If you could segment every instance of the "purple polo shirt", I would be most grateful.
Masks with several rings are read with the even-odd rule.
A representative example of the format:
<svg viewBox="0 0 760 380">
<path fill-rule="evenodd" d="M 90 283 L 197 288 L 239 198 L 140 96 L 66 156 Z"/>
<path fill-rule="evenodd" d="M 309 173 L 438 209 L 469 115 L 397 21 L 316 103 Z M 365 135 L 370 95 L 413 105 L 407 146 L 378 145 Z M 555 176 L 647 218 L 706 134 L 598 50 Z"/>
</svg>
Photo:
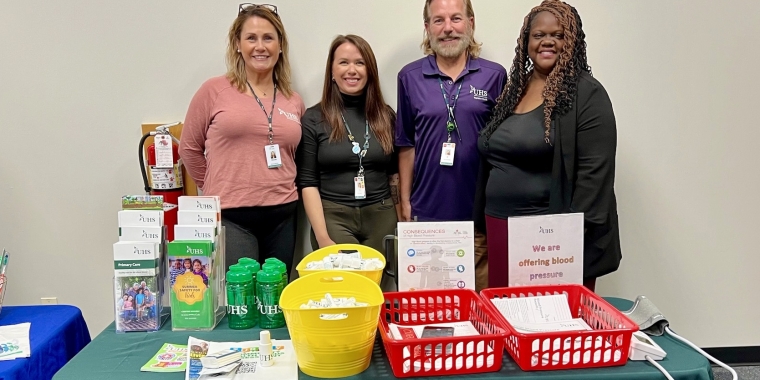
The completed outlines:
<svg viewBox="0 0 760 380">
<path fill-rule="evenodd" d="M 398 74 L 398 95 L 395 145 L 399 147 L 415 147 L 414 177 L 411 195 L 412 215 L 421 221 L 453 221 L 472 220 L 473 207 L 479 160 L 477 145 L 478 133 L 485 125 L 506 81 L 506 70 L 502 65 L 481 58 L 469 59 L 463 72 L 455 82 L 439 70 L 434 55 L 430 55 L 405 66 Z M 439 83 L 440 77 L 450 100 L 455 96 L 461 82 L 462 86 L 454 113 L 461 139 L 456 131 L 452 132 L 452 142 L 456 143 L 454 166 L 440 166 L 442 146 L 448 135 L 446 128 L 448 114 Z"/>
</svg>

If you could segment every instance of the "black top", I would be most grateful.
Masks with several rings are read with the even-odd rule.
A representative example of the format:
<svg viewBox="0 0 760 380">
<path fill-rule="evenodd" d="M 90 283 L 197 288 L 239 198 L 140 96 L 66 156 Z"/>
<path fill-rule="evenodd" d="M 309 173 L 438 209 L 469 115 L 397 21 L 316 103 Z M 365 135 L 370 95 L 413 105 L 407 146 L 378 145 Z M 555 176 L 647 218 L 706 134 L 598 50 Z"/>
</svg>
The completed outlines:
<svg viewBox="0 0 760 380">
<path fill-rule="evenodd" d="M 578 77 L 577 88 L 571 109 L 567 113 L 553 118 L 554 138 L 552 171 L 548 214 L 584 212 L 584 278 L 595 278 L 617 270 L 622 258 L 616 200 L 614 189 L 616 145 L 617 139 L 615 117 L 610 99 L 602 84 L 589 74 L 581 73 Z M 484 231 L 485 189 L 490 171 L 488 162 L 481 159 L 482 163 L 479 173 L 474 212 L 475 227 Z"/>
<path fill-rule="evenodd" d="M 379 202 L 391 196 L 387 177 L 398 172 L 397 156 L 395 152 L 386 155 L 370 127 L 370 142 L 368 150 L 363 160 L 366 199 L 357 200 L 354 196 L 354 180 L 359 170 L 359 157 L 352 152 L 352 143 L 346 138 L 342 141 L 330 143 L 329 139 L 331 128 L 323 119 L 319 103 L 306 110 L 302 118 L 302 136 L 296 157 L 297 171 L 296 185 L 301 189 L 308 187 L 318 187 L 321 198 L 348 206 L 359 207 Z M 363 149 L 366 118 L 364 110 L 366 98 L 364 95 L 352 96 L 341 94 L 344 104 L 344 116 L 357 143 Z"/>
<path fill-rule="evenodd" d="M 483 136 L 479 137 L 478 148 L 482 156 L 491 166 L 485 190 L 485 214 L 502 219 L 515 216 L 534 215 L 544 215 L 548 213 L 553 153 L 553 147 L 544 141 L 544 106 L 541 105 L 532 111 L 522 114 L 514 114 L 504 120 L 493 133 L 487 147 Z M 550 129 L 550 140 L 554 135 Z"/>
</svg>

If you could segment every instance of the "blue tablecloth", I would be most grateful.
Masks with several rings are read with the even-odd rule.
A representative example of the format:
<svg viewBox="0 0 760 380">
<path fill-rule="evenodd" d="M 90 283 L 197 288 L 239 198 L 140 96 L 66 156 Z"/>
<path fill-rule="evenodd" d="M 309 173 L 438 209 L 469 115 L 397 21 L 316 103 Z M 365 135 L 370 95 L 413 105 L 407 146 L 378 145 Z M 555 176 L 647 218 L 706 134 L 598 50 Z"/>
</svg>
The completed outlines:
<svg viewBox="0 0 760 380">
<path fill-rule="evenodd" d="M 4 306 L 0 314 L 0 326 L 31 322 L 30 333 L 31 357 L 6 361 L 0 361 L 0 380 L 44 380 L 49 379 L 84 347 L 90 342 L 91 338 L 86 324 L 80 311 L 77 307 L 65 305 L 46 305 L 42 306 Z"/>
</svg>

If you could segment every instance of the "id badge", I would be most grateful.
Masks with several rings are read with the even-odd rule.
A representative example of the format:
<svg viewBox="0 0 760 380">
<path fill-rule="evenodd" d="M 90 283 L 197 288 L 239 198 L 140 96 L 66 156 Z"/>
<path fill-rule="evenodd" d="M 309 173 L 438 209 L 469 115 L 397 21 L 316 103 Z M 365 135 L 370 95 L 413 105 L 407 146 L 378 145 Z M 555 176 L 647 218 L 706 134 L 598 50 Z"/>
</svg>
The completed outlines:
<svg viewBox="0 0 760 380">
<path fill-rule="evenodd" d="M 272 169 L 273 168 L 277 168 L 282 166 L 281 155 L 280 150 L 278 144 L 274 144 L 270 145 L 265 145 L 265 154 L 268 168 Z"/>
<path fill-rule="evenodd" d="M 355 199 L 365 199 L 366 197 L 366 190 L 365 186 L 364 177 L 362 176 L 360 177 L 354 177 L 354 179 Z"/>
<path fill-rule="evenodd" d="M 453 166 L 454 162 L 455 150 L 455 143 L 443 143 L 441 157 L 440 161 L 440 165 L 447 166 Z"/>
</svg>

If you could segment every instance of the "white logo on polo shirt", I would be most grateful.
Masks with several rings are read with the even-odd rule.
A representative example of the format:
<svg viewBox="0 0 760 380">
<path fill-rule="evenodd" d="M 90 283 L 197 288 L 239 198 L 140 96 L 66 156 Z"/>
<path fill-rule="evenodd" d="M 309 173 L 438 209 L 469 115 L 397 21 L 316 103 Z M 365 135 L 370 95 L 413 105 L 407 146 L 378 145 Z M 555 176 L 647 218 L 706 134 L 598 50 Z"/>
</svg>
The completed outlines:
<svg viewBox="0 0 760 380">
<path fill-rule="evenodd" d="M 285 111 L 278 107 L 279 113 L 280 115 L 284 115 L 287 119 L 295 122 L 299 122 L 299 118 L 295 114 Z"/>
<path fill-rule="evenodd" d="M 488 92 L 485 90 L 476 89 L 474 86 L 470 85 L 470 94 L 473 94 L 474 98 L 474 99 L 481 100 L 485 101 L 488 100 Z"/>
</svg>

